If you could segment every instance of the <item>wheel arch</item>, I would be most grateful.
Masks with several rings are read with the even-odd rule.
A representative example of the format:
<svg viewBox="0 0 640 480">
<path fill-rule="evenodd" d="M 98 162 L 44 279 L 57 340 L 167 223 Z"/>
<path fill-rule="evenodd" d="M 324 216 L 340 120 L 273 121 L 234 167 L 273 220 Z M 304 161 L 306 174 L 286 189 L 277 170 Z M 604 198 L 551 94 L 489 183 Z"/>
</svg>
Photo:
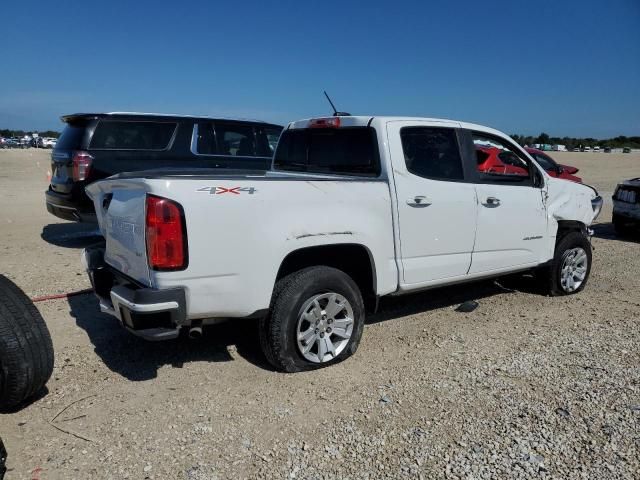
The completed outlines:
<svg viewBox="0 0 640 480">
<path fill-rule="evenodd" d="M 343 271 L 351 277 L 358 286 L 361 291 L 367 311 L 374 311 L 377 307 L 377 274 L 374 257 L 369 248 L 359 243 L 335 243 L 314 246 L 302 247 L 289 252 L 281 262 L 276 277 L 276 282 L 287 275 L 307 267 L 323 265 L 336 268 Z"/>
<path fill-rule="evenodd" d="M 582 222 L 574 220 L 558 220 L 557 222 L 558 226 L 556 234 L 556 244 L 567 234 L 573 232 L 577 232 L 585 234 L 583 235 L 588 235 L 588 228 L 586 224 Z"/>
</svg>

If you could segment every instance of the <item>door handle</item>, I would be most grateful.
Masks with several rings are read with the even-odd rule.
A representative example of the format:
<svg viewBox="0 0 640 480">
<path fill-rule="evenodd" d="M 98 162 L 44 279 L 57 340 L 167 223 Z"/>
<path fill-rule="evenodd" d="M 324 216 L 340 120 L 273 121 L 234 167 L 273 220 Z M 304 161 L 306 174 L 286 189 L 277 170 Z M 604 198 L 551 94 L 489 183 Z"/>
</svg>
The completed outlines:
<svg viewBox="0 0 640 480">
<path fill-rule="evenodd" d="M 489 207 L 495 207 L 500 206 L 501 202 L 500 199 L 499 199 L 495 197 L 487 197 L 483 205 Z"/>
<path fill-rule="evenodd" d="M 420 195 L 414 197 L 407 200 L 407 204 L 413 207 L 420 207 L 418 208 L 426 207 L 430 205 L 431 205 L 431 201 L 428 197 Z"/>
</svg>

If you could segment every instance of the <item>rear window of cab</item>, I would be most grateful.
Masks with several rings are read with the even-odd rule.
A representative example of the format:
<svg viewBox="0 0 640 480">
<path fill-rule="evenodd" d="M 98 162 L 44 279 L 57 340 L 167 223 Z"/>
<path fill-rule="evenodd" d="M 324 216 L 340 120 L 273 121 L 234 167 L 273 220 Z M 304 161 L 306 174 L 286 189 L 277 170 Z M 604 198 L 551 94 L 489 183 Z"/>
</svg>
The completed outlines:
<svg viewBox="0 0 640 480">
<path fill-rule="evenodd" d="M 274 170 L 299 171 L 315 173 L 322 173 L 343 174 L 374 177 L 380 175 L 380 164 L 375 130 L 370 127 L 343 127 L 339 128 L 314 128 L 285 130 L 282 134 L 274 158 Z"/>
</svg>

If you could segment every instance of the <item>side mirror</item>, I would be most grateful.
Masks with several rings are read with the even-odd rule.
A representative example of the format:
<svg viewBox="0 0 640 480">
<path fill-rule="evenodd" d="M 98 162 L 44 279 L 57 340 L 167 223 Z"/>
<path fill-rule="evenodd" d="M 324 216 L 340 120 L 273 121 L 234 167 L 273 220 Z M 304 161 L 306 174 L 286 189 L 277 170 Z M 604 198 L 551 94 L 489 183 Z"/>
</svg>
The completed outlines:
<svg viewBox="0 0 640 480">
<path fill-rule="evenodd" d="M 564 173 L 564 168 L 560 166 L 557 166 L 557 173 L 560 174 Z"/>
</svg>

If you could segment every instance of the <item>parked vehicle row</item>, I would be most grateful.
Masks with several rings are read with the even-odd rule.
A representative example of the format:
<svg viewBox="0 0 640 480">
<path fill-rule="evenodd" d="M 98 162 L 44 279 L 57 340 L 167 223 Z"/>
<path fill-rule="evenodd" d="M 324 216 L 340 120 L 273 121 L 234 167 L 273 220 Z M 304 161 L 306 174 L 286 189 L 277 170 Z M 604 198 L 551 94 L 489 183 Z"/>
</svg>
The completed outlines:
<svg viewBox="0 0 640 480">
<path fill-rule="evenodd" d="M 66 126 L 52 152 L 51 183 L 46 195 L 46 205 L 49 212 L 63 219 L 96 222 L 93 205 L 86 195 L 85 188 L 88 184 L 124 171 L 134 171 L 158 168 L 217 168 L 229 172 L 233 169 L 265 170 L 269 167 L 282 126 L 254 121 L 231 120 L 214 118 L 133 113 L 109 113 L 105 114 L 75 114 L 62 117 Z"/>
<path fill-rule="evenodd" d="M 46 195 L 46 204 L 49 212 L 63 219 L 96 222 L 93 206 L 83 190 L 91 182 L 125 171 L 133 171 L 157 168 L 224 168 L 265 170 L 269 167 L 282 126 L 264 123 L 199 117 L 173 116 L 133 113 L 110 113 L 106 114 L 76 114 L 63 117 L 66 126 L 58 144 L 52 153 L 52 173 L 51 184 Z M 508 154 L 490 146 L 477 145 L 478 171 L 486 173 L 527 174 L 510 160 Z M 575 175 L 577 168 L 558 164 L 542 151 L 531 148 L 525 148 L 550 176 L 581 182 Z"/>
<path fill-rule="evenodd" d="M 339 362 L 355 352 L 363 331 L 365 312 L 375 310 L 379 298 L 517 272 L 534 271 L 539 282 L 550 295 L 569 295 L 584 289 L 591 269 L 590 225 L 601 211 L 602 199 L 592 187 L 552 177 L 522 148 L 501 132 L 478 125 L 446 120 L 394 117 L 336 116 L 292 122 L 281 134 L 271 167 L 258 172 L 223 169 L 195 169 L 185 161 L 185 167 L 124 173 L 90 184 L 86 189 L 94 206 L 106 245 L 85 250 L 83 259 L 103 311 L 115 316 L 129 331 L 151 340 L 175 338 L 182 329 L 198 336 L 203 325 L 231 319 L 259 318 L 261 344 L 267 358 L 278 369 L 291 372 L 312 369 Z M 214 148 L 227 148 L 213 121 Z M 193 129 L 192 143 L 199 147 L 201 129 Z M 488 167 L 488 157 L 499 160 L 504 167 Z M 263 124 L 253 126 L 256 139 Z M 171 130 L 177 141 L 181 128 Z"/>
<path fill-rule="evenodd" d="M 0 137 L 0 148 L 4 149 L 7 148 L 54 148 L 56 144 L 57 139 L 52 137 L 14 137 L 6 138 Z"/>
</svg>

